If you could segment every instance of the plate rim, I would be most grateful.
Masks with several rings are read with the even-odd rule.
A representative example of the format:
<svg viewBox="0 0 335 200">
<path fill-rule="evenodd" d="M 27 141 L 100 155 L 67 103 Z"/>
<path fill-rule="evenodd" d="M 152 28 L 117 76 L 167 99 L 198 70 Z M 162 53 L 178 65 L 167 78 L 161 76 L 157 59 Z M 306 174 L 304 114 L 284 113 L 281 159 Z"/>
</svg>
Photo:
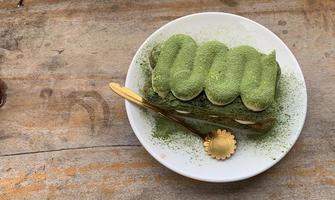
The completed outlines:
<svg viewBox="0 0 335 200">
<path fill-rule="evenodd" d="M 299 128 L 298 127 L 298 132 L 293 139 L 292 143 L 285 153 L 281 154 L 278 158 L 269 165 L 249 175 L 241 177 L 228 179 L 222 179 L 218 178 L 216 179 L 210 178 L 206 178 L 199 176 L 188 174 L 162 159 L 160 157 L 157 153 L 144 144 L 144 139 L 140 135 L 140 130 L 135 126 L 135 122 L 132 115 L 130 111 L 130 107 L 131 103 L 125 100 L 125 104 L 128 120 L 136 136 L 142 145 L 150 155 L 156 159 L 160 163 L 164 166 L 173 171 L 181 175 L 189 178 L 206 182 L 220 183 L 227 182 L 232 182 L 244 180 L 258 175 L 266 171 L 275 165 L 284 158 L 293 147 L 301 134 L 303 128 L 305 123 L 307 113 L 308 101 L 308 97 L 305 79 L 303 73 L 299 64 L 296 58 L 292 52 L 288 47 L 281 39 L 281 38 L 274 33 L 269 29 L 262 25 L 257 22 L 245 17 L 239 15 L 223 12 L 200 12 L 183 16 L 175 19 L 163 25 L 152 33 L 141 45 L 136 52 L 129 66 L 127 73 L 125 82 L 125 86 L 128 87 L 129 85 L 129 76 L 132 65 L 136 62 L 136 58 L 140 52 L 141 49 L 143 49 L 144 45 L 148 43 L 151 39 L 155 35 L 162 29 L 178 21 L 183 19 L 200 15 L 223 15 L 228 16 L 235 17 L 240 19 L 251 23 L 255 25 L 269 33 L 280 41 L 285 49 L 290 55 L 295 63 L 298 67 L 299 75 L 301 75 L 304 91 L 306 97 L 304 100 L 305 108 L 303 111 L 303 119 L 301 124 Z"/>
</svg>

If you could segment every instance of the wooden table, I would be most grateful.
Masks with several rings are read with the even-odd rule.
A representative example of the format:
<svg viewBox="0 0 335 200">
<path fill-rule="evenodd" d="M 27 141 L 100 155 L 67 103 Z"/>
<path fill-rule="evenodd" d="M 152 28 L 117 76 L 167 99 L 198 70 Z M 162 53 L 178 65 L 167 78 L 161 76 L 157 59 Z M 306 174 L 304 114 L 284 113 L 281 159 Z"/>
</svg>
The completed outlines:
<svg viewBox="0 0 335 200">
<path fill-rule="evenodd" d="M 115 1 L 93 0 L 78 1 L 52 0 L 26 0 L 23 7 L 17 8 L 18 0 L 0 0 L 0 76 L 8 86 L 8 101 L 0 110 L 0 199 L 183 199 L 334 199 L 335 191 L 335 1 L 288 0 L 276 1 L 257 0 L 243 1 L 214 0 L 206 1 L 152 1 Z M 244 181 L 222 184 L 205 183 L 180 176 L 161 165 L 146 152 L 135 136 L 128 122 L 124 106 L 124 101 L 111 92 L 107 86 L 110 81 L 123 83 L 131 60 L 138 47 L 153 31 L 169 21 L 184 15 L 204 11 L 222 11 L 244 16 L 263 24 L 277 34 L 289 47 L 297 57 L 305 77 L 308 91 L 308 112 L 306 122 L 300 138 L 286 157 L 271 169 L 262 174 Z"/>
</svg>

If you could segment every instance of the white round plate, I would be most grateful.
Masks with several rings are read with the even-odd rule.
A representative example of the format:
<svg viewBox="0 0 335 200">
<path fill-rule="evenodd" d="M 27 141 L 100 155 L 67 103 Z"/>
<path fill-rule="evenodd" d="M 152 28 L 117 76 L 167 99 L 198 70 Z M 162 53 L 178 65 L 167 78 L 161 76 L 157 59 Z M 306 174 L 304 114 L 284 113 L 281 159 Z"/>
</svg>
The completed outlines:
<svg viewBox="0 0 335 200">
<path fill-rule="evenodd" d="M 201 140 L 197 136 L 179 137 L 177 132 L 174 140 L 167 144 L 153 137 L 153 116 L 147 114 L 136 106 L 126 101 L 126 109 L 130 123 L 136 135 L 141 143 L 150 154 L 163 165 L 180 174 L 194 179 L 211 182 L 230 182 L 245 179 L 260 174 L 271 167 L 284 157 L 295 143 L 302 129 L 305 119 L 307 108 L 307 96 L 304 78 L 296 58 L 280 38 L 263 26 L 249 19 L 228 13 L 210 12 L 189 15 L 174 20 L 163 26 L 153 33 L 141 46 L 132 60 L 126 79 L 126 87 L 130 88 L 136 92 L 140 92 L 143 82 L 140 63 L 142 59 L 148 56 L 148 51 L 156 44 L 164 41 L 173 34 L 182 33 L 190 35 L 198 42 L 213 40 L 221 41 L 229 47 L 244 45 L 249 45 L 264 53 L 270 53 L 272 49 L 276 51 L 277 61 L 281 67 L 282 74 L 280 80 L 279 87 L 285 90 L 281 104 L 282 110 L 279 116 L 279 122 L 267 138 L 256 140 L 250 139 L 244 135 L 235 132 L 238 142 L 238 147 L 235 154 L 229 159 L 224 161 L 217 161 L 207 156 L 203 149 Z"/>
</svg>

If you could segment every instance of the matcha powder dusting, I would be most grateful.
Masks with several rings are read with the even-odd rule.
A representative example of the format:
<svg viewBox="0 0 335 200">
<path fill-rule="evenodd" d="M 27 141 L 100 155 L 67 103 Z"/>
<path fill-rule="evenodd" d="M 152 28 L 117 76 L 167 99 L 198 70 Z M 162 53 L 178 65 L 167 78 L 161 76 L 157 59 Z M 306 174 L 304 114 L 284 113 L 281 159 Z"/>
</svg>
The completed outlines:
<svg viewBox="0 0 335 200">
<path fill-rule="evenodd" d="M 171 141 L 171 136 L 175 133 L 179 131 L 181 131 L 182 127 L 181 127 L 177 124 L 166 119 L 160 116 L 155 117 L 155 121 L 153 129 L 153 137 L 159 139 L 160 139 L 166 142 Z"/>
</svg>

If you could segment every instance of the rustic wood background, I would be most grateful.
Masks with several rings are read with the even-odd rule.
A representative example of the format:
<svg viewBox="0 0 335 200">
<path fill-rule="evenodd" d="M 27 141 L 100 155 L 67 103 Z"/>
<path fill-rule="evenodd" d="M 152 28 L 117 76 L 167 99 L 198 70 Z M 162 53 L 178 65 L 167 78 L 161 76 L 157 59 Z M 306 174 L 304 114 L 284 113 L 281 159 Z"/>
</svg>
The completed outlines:
<svg viewBox="0 0 335 200">
<path fill-rule="evenodd" d="M 70 1 L 60 0 L 23 0 L 24 7 L 17 7 L 18 0 L 0 0 L 0 78 L 6 82 L 8 87 L 8 99 L 4 107 L 0 109 L 0 199 L 203 199 L 334 199 L 335 191 L 335 1 L 291 0 L 272 1 L 264 0 L 235 1 L 223 0 L 196 1 L 186 0 L 147 1 L 77 0 Z M 128 66 L 138 47 L 153 31 L 169 21 L 184 15 L 204 11 L 220 11 L 238 14 L 247 17 L 264 25 L 280 36 L 297 57 L 305 77 L 308 90 L 308 114 L 302 134 L 295 146 L 283 160 L 266 172 L 248 180 L 233 183 L 215 184 L 202 182 L 183 177 L 167 169 L 152 158 L 143 148 L 133 133 L 127 119 L 123 101 L 111 92 L 107 86 L 110 81 L 124 82 Z"/>
</svg>

